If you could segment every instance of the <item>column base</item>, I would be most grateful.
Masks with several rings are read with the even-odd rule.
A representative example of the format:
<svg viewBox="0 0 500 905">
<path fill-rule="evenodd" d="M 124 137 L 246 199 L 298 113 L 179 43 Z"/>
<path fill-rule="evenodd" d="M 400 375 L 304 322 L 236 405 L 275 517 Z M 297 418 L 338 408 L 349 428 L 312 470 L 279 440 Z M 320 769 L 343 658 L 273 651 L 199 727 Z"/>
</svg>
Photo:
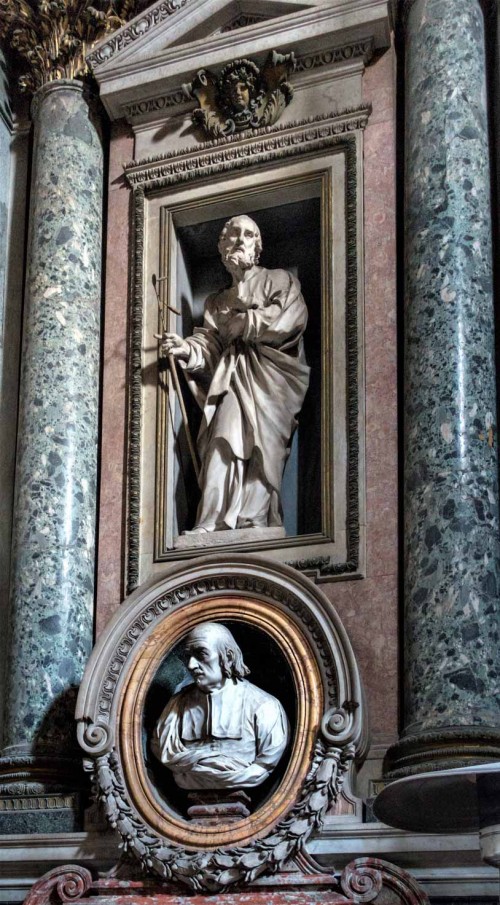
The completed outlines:
<svg viewBox="0 0 500 905">
<path fill-rule="evenodd" d="M 500 870 L 500 824 L 491 826 L 480 829 L 480 840 L 481 856 L 483 860 Z"/>
<path fill-rule="evenodd" d="M 381 791 L 374 801 L 373 810 L 377 819 L 390 826 L 410 832 L 459 833 L 471 832 L 478 833 L 482 822 L 479 795 L 480 784 L 488 774 L 500 775 L 500 757 L 498 762 L 479 765 L 471 765 L 448 770 L 435 769 L 433 772 L 423 773 L 392 781 Z"/>
<path fill-rule="evenodd" d="M 88 795 L 88 784 L 79 759 L 40 757 L 27 754 L 0 758 L 0 835 L 12 834 L 67 832 L 77 832 L 83 829 L 83 811 Z"/>
<path fill-rule="evenodd" d="M 500 764 L 498 764 L 498 772 L 479 775 L 477 781 L 479 812 L 481 857 L 485 861 L 500 870 Z"/>
<path fill-rule="evenodd" d="M 384 761 L 384 780 L 391 781 L 430 772 L 461 769 L 480 764 L 497 763 L 500 759 L 500 729 L 482 726 L 445 727 L 432 731 L 405 736 L 388 749 Z"/>
</svg>

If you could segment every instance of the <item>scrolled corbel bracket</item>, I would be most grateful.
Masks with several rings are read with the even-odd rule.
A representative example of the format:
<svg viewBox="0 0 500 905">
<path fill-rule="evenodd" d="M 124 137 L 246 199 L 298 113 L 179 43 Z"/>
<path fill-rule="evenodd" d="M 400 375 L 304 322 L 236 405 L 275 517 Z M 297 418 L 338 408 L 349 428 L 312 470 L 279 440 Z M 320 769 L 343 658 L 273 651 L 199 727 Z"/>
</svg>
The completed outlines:
<svg viewBox="0 0 500 905">
<path fill-rule="evenodd" d="M 99 722 L 95 723 L 90 720 L 80 716 L 77 726 L 77 736 L 79 744 L 83 751 L 94 757 L 107 753 L 112 750 L 114 743 L 114 734 L 109 726 Z"/>
<path fill-rule="evenodd" d="M 357 716 L 360 705 L 358 701 L 346 701 L 341 707 L 331 708 L 325 713 L 322 720 L 321 729 L 322 735 L 326 743 L 330 745 L 342 746 L 358 742 L 361 728 Z"/>
<path fill-rule="evenodd" d="M 76 902 L 84 896 L 90 888 L 93 882 L 91 872 L 84 867 L 76 865 L 63 865 L 55 868 L 44 875 L 32 888 L 24 901 L 24 905 L 45 905 L 49 902 L 55 905 L 62 903 Z"/>
</svg>

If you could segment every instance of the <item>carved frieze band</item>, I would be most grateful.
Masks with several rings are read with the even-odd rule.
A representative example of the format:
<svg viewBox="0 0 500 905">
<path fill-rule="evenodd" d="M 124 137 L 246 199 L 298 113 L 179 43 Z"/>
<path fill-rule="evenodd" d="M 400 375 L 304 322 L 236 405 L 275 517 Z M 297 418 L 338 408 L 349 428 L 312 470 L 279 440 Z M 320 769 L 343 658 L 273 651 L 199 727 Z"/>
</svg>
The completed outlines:
<svg viewBox="0 0 500 905">
<path fill-rule="evenodd" d="M 189 99 L 183 89 L 178 89 L 167 94 L 145 100 L 123 105 L 121 109 L 125 117 L 130 120 L 131 119 L 153 113 L 160 113 L 172 107 L 188 102 Z"/>
<path fill-rule="evenodd" d="M 158 25 L 174 13 L 186 5 L 187 0 L 163 0 L 163 2 L 155 5 L 144 13 L 140 18 L 136 18 L 130 25 L 108 41 L 104 43 L 87 57 L 87 62 L 91 70 L 95 71 L 119 52 L 148 33 L 153 27 Z"/>
<path fill-rule="evenodd" d="M 367 39 L 345 44 L 340 46 L 336 46 L 328 50 L 312 55 L 305 55 L 297 57 L 296 66 L 296 72 L 309 71 L 327 65 L 344 62 L 351 60 L 362 58 L 364 63 L 367 64 L 373 56 L 374 44 L 372 37 Z"/>
<path fill-rule="evenodd" d="M 228 136 L 200 144 L 194 149 L 188 148 L 131 162 L 125 168 L 126 178 L 132 187 L 142 186 L 148 190 L 155 190 L 172 184 L 205 176 L 211 176 L 258 163 L 261 157 L 267 162 L 276 159 L 321 150 L 337 143 L 342 136 L 366 128 L 371 108 L 363 106 L 358 108 L 341 111 L 337 114 L 327 114 L 289 123 L 273 128 L 266 127 L 244 134 Z"/>
<path fill-rule="evenodd" d="M 245 139 L 245 134 L 227 137 L 200 144 L 196 150 L 190 149 L 132 162 L 125 168 L 125 174 L 134 191 L 134 232 L 136 245 L 132 263 L 132 363 L 129 431 L 128 496 L 127 588 L 130 594 L 139 584 L 141 464 L 141 400 L 142 396 L 141 349 L 143 326 L 144 217 L 145 193 L 199 178 L 203 178 L 309 153 L 318 153 L 342 144 L 346 155 L 347 300 L 346 325 L 347 360 L 347 429 L 348 451 L 347 476 L 346 560 L 340 563 L 323 556 L 288 562 L 292 566 L 321 578 L 353 573 L 359 568 L 359 437 L 358 334 L 357 311 L 358 290 L 357 227 L 357 173 L 355 132 L 365 128 L 370 114 L 370 108 L 363 107 L 333 115 L 319 116 L 299 122 L 254 131 Z"/>
</svg>

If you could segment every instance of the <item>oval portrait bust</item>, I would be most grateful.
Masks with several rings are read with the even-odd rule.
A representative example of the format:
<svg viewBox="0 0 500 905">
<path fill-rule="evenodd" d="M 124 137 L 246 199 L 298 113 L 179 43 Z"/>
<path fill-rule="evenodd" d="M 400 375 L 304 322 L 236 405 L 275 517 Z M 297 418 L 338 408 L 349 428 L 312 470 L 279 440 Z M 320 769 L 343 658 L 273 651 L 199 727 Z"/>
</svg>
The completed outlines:
<svg viewBox="0 0 500 905">
<path fill-rule="evenodd" d="M 151 775 L 168 802 L 192 819 L 208 820 L 211 816 L 233 820 L 248 815 L 276 787 L 283 775 L 295 721 L 295 696 L 293 675 L 279 648 L 266 633 L 233 620 L 229 622 L 202 622 L 194 627 L 165 659 L 153 681 L 145 706 L 145 755 Z"/>
<path fill-rule="evenodd" d="M 134 855 L 144 868 L 165 880 L 187 884 L 192 891 L 216 892 L 236 883 L 249 883 L 264 872 L 280 870 L 300 850 L 338 796 L 343 778 L 357 757 L 360 761 L 368 748 L 362 689 L 353 651 L 336 612 L 318 588 L 298 572 L 265 559 L 240 554 L 235 559 L 216 554 L 178 567 L 143 587 L 126 602 L 100 638 L 87 667 L 77 703 L 78 737 L 100 801 L 111 825 L 120 833 L 124 849 Z"/>
</svg>

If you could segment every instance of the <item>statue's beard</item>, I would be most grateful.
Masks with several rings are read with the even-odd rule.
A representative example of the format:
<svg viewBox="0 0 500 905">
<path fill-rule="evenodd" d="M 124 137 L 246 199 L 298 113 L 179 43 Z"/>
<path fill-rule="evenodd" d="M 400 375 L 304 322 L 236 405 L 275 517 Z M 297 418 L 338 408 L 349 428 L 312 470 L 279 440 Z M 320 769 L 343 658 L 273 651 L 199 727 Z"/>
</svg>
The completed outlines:
<svg viewBox="0 0 500 905">
<path fill-rule="evenodd" d="M 242 248 L 232 251 L 226 251 L 223 256 L 223 262 L 225 267 L 232 276 L 241 274 L 253 267 L 256 262 L 256 254 L 254 249 L 250 250 Z"/>
</svg>

